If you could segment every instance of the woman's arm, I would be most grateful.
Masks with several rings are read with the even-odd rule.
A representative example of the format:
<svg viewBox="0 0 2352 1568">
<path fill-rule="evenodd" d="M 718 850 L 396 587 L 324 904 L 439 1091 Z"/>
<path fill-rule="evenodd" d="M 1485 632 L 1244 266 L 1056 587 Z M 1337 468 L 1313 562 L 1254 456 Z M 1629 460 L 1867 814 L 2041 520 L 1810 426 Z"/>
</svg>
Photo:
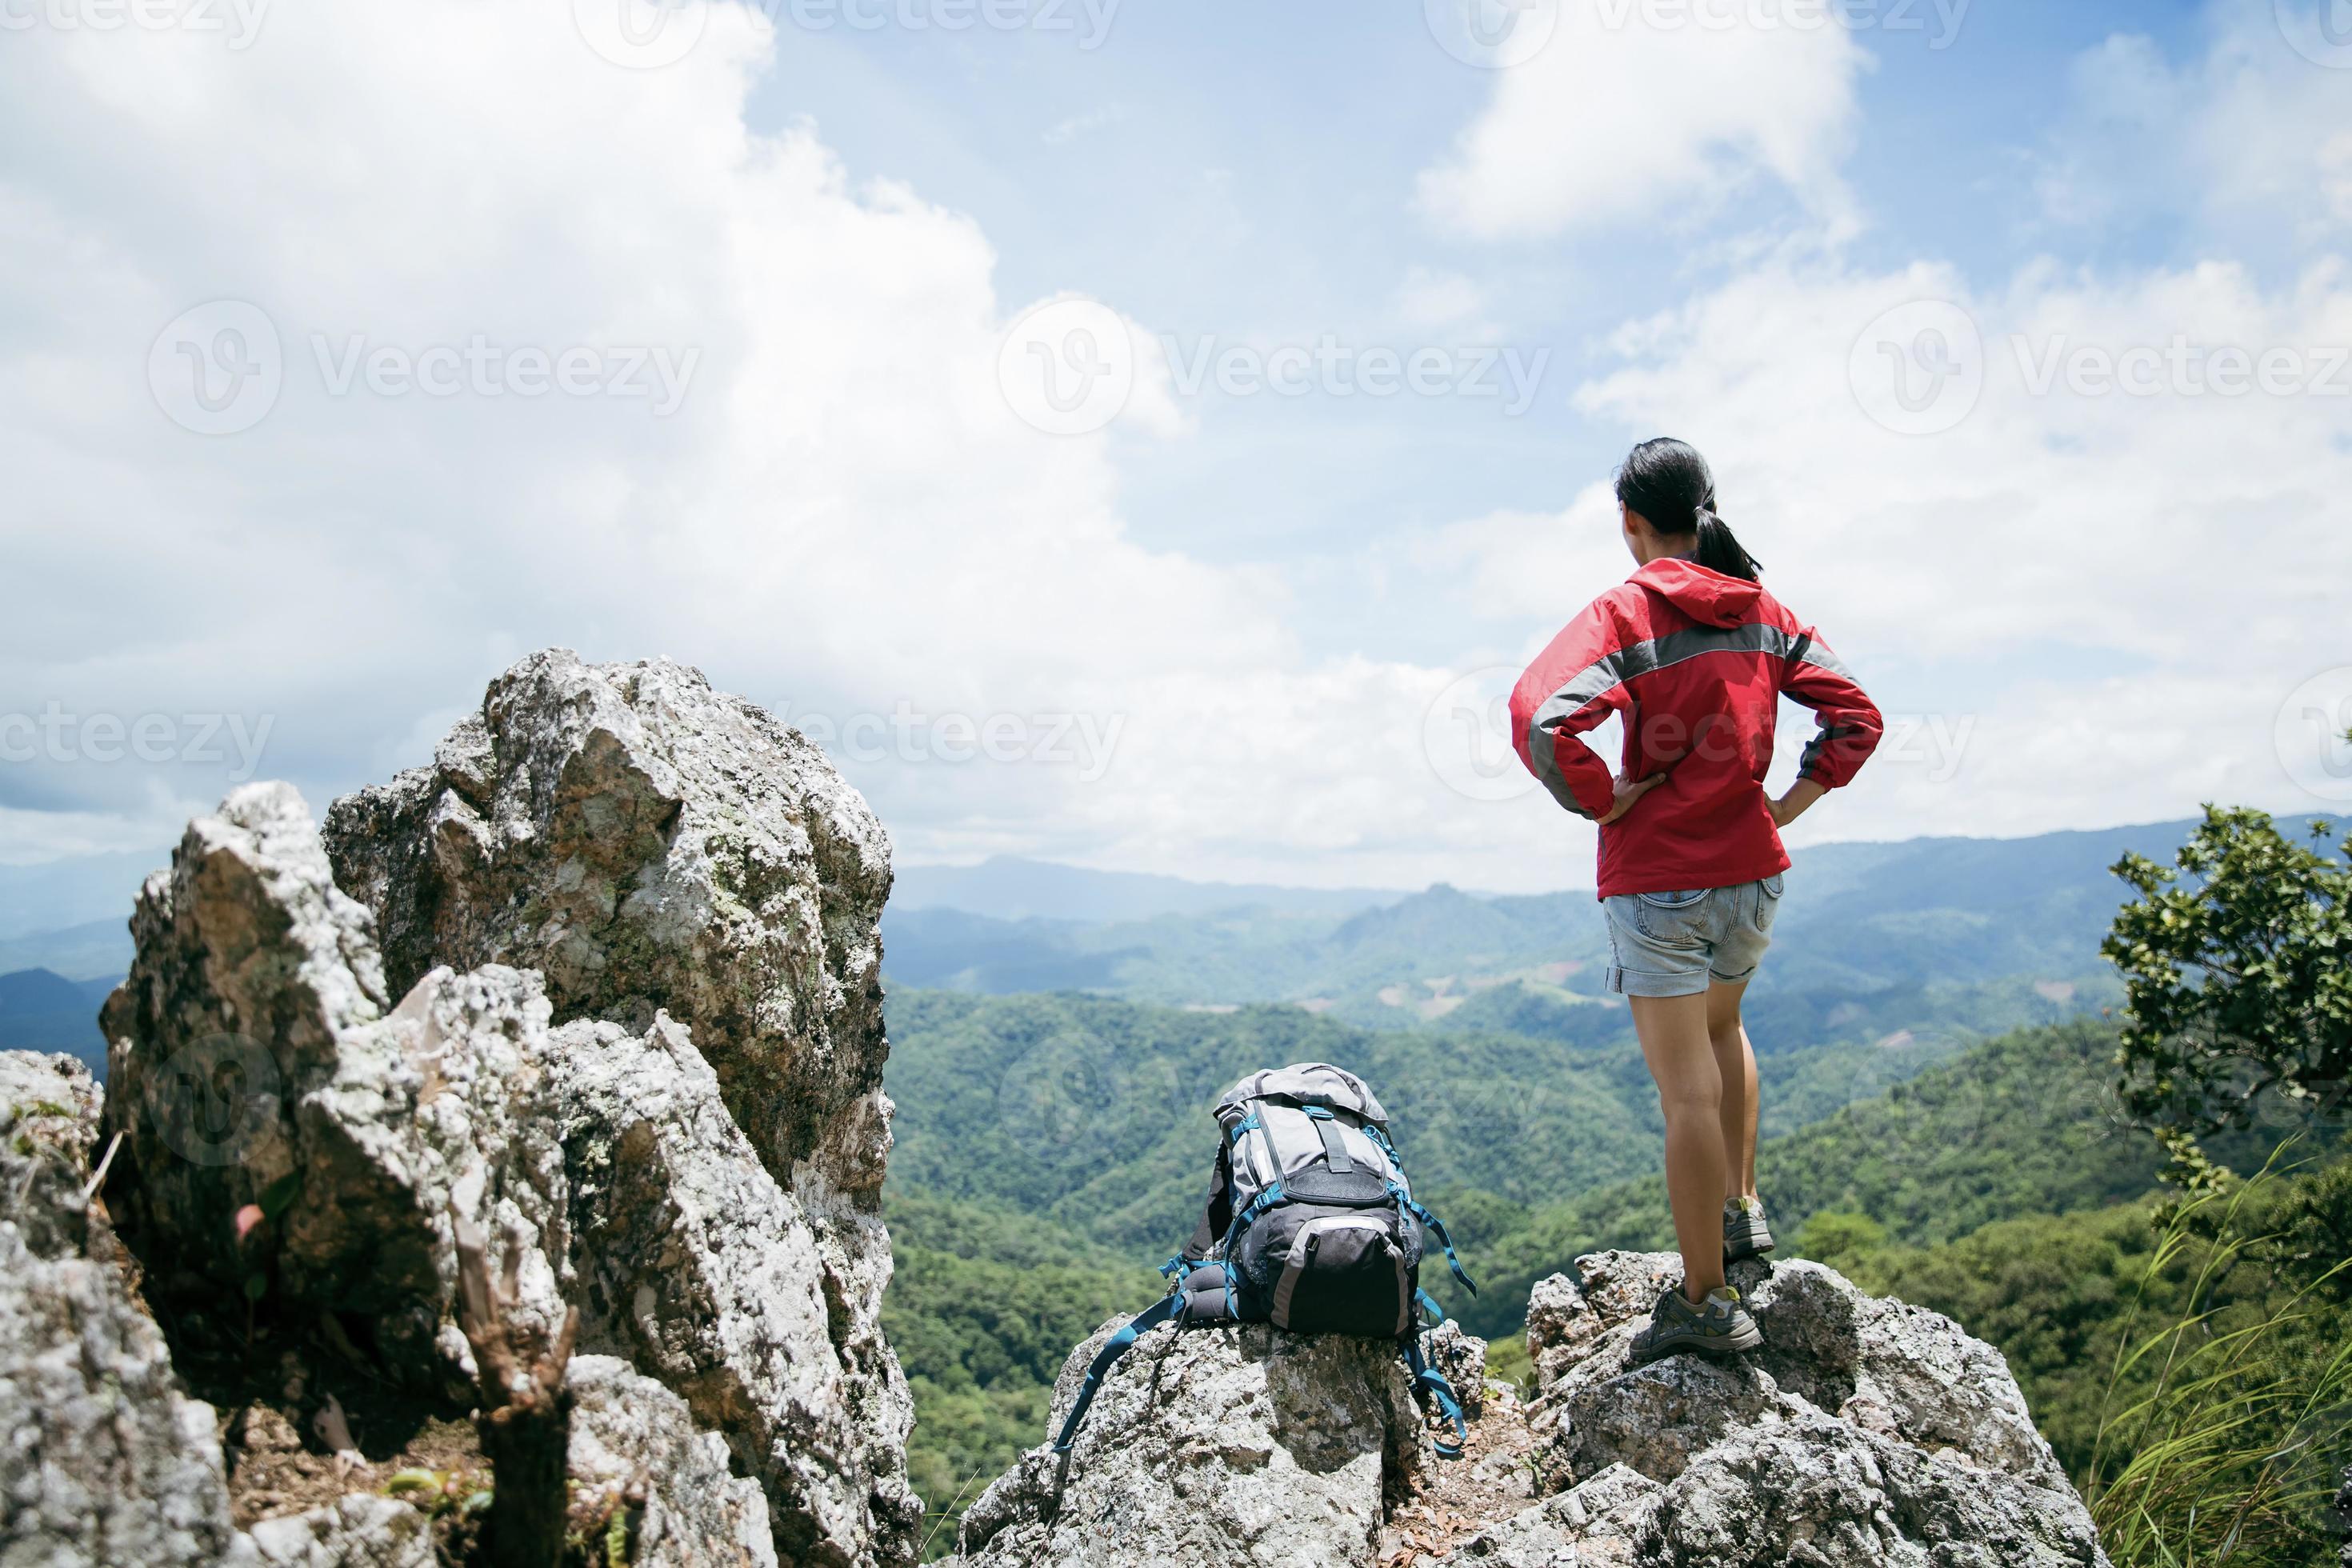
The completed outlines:
<svg viewBox="0 0 2352 1568">
<path fill-rule="evenodd" d="M 1785 829 L 1827 792 L 1826 786 L 1811 778 L 1800 778 L 1782 796 L 1768 801 L 1769 809 L 1777 827 Z"/>
</svg>

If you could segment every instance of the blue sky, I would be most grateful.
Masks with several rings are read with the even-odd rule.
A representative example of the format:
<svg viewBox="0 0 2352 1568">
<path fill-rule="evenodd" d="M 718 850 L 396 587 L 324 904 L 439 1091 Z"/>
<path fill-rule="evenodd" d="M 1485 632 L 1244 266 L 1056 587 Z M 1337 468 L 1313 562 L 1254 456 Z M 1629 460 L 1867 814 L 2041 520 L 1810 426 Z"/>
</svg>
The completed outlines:
<svg viewBox="0 0 2352 1568">
<path fill-rule="evenodd" d="M 1633 439 L 1679 433 L 1714 457 L 1726 515 L 1900 722 L 1885 757 L 1802 830 L 1813 838 L 2017 832 L 2185 816 L 2208 797 L 2325 810 L 2352 792 L 2324 720 L 2352 709 L 2340 584 L 2352 578 L 2352 58 L 2315 28 L 2345 0 L 1919 5 L 1801 27 L 1802 0 L 1527 0 L 1543 46 L 1501 69 L 1465 64 L 1440 43 L 1459 6 L 1117 5 L 992 0 L 1018 26 L 813 28 L 722 0 L 546 0 L 499 9 L 435 0 L 383 16 L 246 3 L 231 38 L 192 23 L 105 29 L 48 0 L 0 54 L 0 455 L 16 479 L 0 532 L 14 617 L 0 633 L 0 864 L 152 851 L 248 771 L 331 795 L 416 762 L 505 662 L 552 642 L 605 659 L 671 655 L 840 742 L 834 749 L 913 860 L 1024 853 L 1124 868 L 1318 883 L 1589 886 L 1591 839 L 1494 756 L 1494 700 L 1552 629 L 1624 571 L 1605 483 Z M 1054 300 L 1123 342 L 1134 377 L 1105 425 L 1040 430 L 1013 377 Z M 1299 395 L 1186 385 L 1187 363 L 1275 363 L 1321 344 L 1347 368 Z M 1953 334 L 1975 357 L 1908 413 L 1886 376 Z M 1381 356 L 1438 355 L 1427 391 L 1340 396 Z M 2209 395 L 2209 364 L 2281 354 L 2274 385 Z M 612 40 L 619 19 L 688 46 L 653 68 Z M 568 352 L 589 367 L 576 387 L 516 391 Z"/>
</svg>

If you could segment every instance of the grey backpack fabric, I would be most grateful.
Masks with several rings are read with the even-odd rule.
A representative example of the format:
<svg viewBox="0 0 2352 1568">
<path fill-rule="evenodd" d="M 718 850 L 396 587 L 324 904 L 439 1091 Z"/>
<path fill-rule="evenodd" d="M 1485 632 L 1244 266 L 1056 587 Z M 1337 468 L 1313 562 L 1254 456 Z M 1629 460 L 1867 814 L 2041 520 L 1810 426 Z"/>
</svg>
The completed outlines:
<svg viewBox="0 0 2352 1568">
<path fill-rule="evenodd" d="M 1285 1329 L 1396 1338 L 1411 1331 L 1418 1306 L 1418 1269 L 1425 1245 L 1423 1228 L 1386 1128 L 1388 1115 L 1369 1086 L 1352 1073 L 1328 1064 L 1307 1063 L 1252 1074 L 1222 1098 L 1213 1112 L 1223 1136 L 1211 1198 L 1201 1227 L 1175 1264 L 1218 1258 L 1230 1296 L 1228 1316 L 1238 1321 L 1265 1321 Z"/>
<path fill-rule="evenodd" d="M 1268 1322 L 1293 1331 L 1342 1333 L 1395 1341 L 1421 1392 L 1454 1427 L 1455 1442 L 1438 1442 L 1440 1455 L 1458 1458 L 1465 1428 L 1460 1406 L 1448 1384 L 1422 1355 L 1420 1314 L 1437 1308 L 1419 1286 L 1419 1267 L 1432 1240 L 1441 1248 L 1454 1275 L 1475 1296 L 1443 1225 L 1414 1199 L 1388 1131 L 1388 1113 L 1361 1078 L 1328 1063 L 1305 1063 L 1251 1074 L 1223 1096 L 1213 1110 L 1221 1136 L 1203 1215 L 1191 1241 L 1161 1268 L 1171 1282 L 1168 1295 L 1114 1335 L 1092 1363 L 1054 1447 L 1065 1457 L 1105 1372 L 1142 1334 L 1163 1321 L 1195 1329 L 1234 1322 Z"/>
</svg>

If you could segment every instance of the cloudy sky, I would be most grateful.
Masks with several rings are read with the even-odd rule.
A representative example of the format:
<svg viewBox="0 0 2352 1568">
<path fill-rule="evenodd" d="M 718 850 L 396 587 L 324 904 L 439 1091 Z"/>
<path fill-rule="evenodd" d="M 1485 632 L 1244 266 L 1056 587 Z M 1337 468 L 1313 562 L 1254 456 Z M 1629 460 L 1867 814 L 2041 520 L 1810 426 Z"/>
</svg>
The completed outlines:
<svg viewBox="0 0 2352 1568">
<path fill-rule="evenodd" d="M 2340 0 L 512 0 L 331 5 L 215 0 L 0 0 L 0 866 L 152 853 L 241 776 L 290 777 L 313 802 L 417 762 L 500 668 L 536 647 L 685 660 L 805 725 L 877 805 L 908 861 L 1023 853 L 1105 867 L 1322 884 L 1589 887 L 1591 842 L 1505 757 L 1493 719 L 1516 669 L 1580 605 L 1626 572 L 1606 485 L 1630 442 L 1668 432 L 1709 453 L 1727 516 L 1891 715 L 1882 760 L 1802 826 L 1811 838 L 2026 833 L 2185 816 L 2208 798 L 2313 811 L 2352 798 L 2352 761 L 2324 739 L 2352 714 L 2352 8 Z"/>
</svg>

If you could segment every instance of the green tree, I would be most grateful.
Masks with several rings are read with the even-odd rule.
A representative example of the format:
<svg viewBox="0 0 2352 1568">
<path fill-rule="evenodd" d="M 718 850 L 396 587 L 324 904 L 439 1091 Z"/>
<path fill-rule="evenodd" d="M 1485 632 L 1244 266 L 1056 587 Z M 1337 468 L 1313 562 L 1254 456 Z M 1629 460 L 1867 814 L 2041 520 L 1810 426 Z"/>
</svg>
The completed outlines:
<svg viewBox="0 0 2352 1568">
<path fill-rule="evenodd" d="M 2252 1125 L 2268 1110 L 2284 1110 L 2295 1119 L 2339 1108 L 2352 1073 L 2352 837 L 2331 854 L 2326 823 L 2313 824 L 2308 846 L 2292 841 L 2262 811 L 2207 807 L 2206 817 L 2169 867 L 2127 853 L 2113 869 L 2141 896 L 2120 910 L 2102 950 L 2125 976 L 2127 1009 L 2120 1053 L 2122 1099 L 2128 1110 L 2149 1124 L 2189 1136 Z"/>
</svg>

